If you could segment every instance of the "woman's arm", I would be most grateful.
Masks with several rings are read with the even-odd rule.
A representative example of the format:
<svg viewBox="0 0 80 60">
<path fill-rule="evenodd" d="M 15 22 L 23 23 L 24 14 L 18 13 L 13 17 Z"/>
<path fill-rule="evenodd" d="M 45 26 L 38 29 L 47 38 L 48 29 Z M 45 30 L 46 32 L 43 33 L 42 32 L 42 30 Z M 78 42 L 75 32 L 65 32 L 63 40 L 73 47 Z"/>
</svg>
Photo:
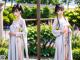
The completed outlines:
<svg viewBox="0 0 80 60">
<path fill-rule="evenodd" d="M 57 19 L 55 19 L 53 24 L 52 27 L 52 32 L 55 37 L 56 35 L 56 37 L 61 35 L 62 33 L 63 35 L 63 30 L 59 30 L 58 26 L 57 22 L 58 24 Z"/>
<path fill-rule="evenodd" d="M 12 35 L 18 36 L 22 36 L 22 35 L 26 36 L 27 34 L 27 29 L 26 24 L 24 20 L 20 20 L 19 24 L 20 26 L 18 30 L 17 28 L 15 32 L 11 32 Z M 21 32 L 20 30 L 21 28 Z"/>
<path fill-rule="evenodd" d="M 16 33 L 14 32 L 9 32 L 9 36 L 10 35 L 16 36 Z"/>
</svg>

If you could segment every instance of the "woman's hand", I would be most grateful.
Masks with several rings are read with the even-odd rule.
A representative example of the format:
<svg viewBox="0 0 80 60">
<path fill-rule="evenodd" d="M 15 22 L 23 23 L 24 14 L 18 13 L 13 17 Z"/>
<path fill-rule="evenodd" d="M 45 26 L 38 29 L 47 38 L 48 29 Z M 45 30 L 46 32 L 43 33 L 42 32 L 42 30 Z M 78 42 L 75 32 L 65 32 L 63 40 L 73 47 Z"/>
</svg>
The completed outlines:
<svg viewBox="0 0 80 60">
<path fill-rule="evenodd" d="M 62 30 L 64 34 L 67 34 L 68 32 L 68 27 L 66 25 L 63 30 Z"/>
<path fill-rule="evenodd" d="M 9 32 L 9 36 L 10 35 L 16 36 L 16 32 Z"/>
</svg>

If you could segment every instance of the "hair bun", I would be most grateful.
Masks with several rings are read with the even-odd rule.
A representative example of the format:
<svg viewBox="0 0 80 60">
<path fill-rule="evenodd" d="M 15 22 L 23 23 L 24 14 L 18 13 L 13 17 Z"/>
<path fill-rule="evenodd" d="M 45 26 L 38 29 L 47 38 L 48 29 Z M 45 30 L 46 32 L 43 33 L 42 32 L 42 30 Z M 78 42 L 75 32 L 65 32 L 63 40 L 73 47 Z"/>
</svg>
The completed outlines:
<svg viewBox="0 0 80 60">
<path fill-rule="evenodd" d="M 23 13 L 23 9 L 21 5 L 22 4 L 15 4 L 12 9 L 12 12 L 15 12 L 17 10 L 21 11 L 21 13 Z"/>
<path fill-rule="evenodd" d="M 55 9 L 55 13 L 56 13 L 60 10 L 64 10 L 64 6 L 61 4 L 56 4 Z"/>
</svg>

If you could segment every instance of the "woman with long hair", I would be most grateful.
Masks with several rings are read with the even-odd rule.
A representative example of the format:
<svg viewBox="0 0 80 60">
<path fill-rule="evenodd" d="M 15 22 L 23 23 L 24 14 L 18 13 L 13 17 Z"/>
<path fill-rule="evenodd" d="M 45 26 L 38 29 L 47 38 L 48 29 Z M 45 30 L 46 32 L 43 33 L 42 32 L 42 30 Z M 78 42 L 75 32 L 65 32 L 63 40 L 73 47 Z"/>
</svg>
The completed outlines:
<svg viewBox="0 0 80 60">
<path fill-rule="evenodd" d="M 55 37 L 56 35 L 55 45 L 55 49 L 56 49 L 55 53 L 55 57 L 54 60 L 73 60 L 72 57 L 72 53 L 71 40 L 71 32 L 70 25 L 68 21 L 64 16 L 64 7 L 62 6 L 63 5 L 57 4 L 55 8 L 55 11 L 57 18 L 54 19 L 54 22 L 52 26 L 52 32 Z"/>
<path fill-rule="evenodd" d="M 23 12 L 22 6 L 19 4 L 15 4 L 12 9 L 12 11 L 15 17 L 15 19 L 12 23 L 10 27 L 10 34 L 9 32 L 10 36 L 9 45 L 8 60 L 24 60 L 24 49 L 25 47 L 26 55 L 26 60 L 29 60 L 28 53 L 27 39 L 27 28 L 25 22 L 25 21 L 21 16 L 21 15 Z"/>
</svg>

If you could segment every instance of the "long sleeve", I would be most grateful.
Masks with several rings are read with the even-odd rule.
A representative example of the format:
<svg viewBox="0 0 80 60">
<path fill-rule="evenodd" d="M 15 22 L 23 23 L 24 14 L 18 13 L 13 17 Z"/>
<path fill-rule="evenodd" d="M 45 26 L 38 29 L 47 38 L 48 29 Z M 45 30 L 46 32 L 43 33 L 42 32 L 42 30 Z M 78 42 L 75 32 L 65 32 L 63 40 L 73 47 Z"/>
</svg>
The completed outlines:
<svg viewBox="0 0 80 60">
<path fill-rule="evenodd" d="M 22 27 L 24 26 L 20 27 L 21 24 L 22 26 L 21 22 L 18 21 L 18 22 L 13 21 L 13 23 L 10 27 L 10 32 L 15 32 L 16 34 L 16 36 L 22 36 L 24 33 L 24 31 L 18 31 L 20 30 L 25 30 L 21 28 L 24 28 Z"/>
<path fill-rule="evenodd" d="M 16 32 L 16 36 L 20 36 L 25 35 L 23 36 L 27 37 L 27 29 L 26 24 L 24 20 L 20 20 L 19 24 L 20 24 L 21 27 L 20 27 L 22 31 L 18 32 Z"/>
<path fill-rule="evenodd" d="M 72 32 L 70 28 L 70 22 L 69 24 L 67 17 L 66 19 L 67 25 L 69 28 L 69 32 L 71 33 Z"/>
<path fill-rule="evenodd" d="M 61 30 L 56 29 L 58 28 L 58 25 L 57 22 L 58 24 L 57 20 L 54 20 L 54 22 L 52 26 L 52 32 L 55 37 L 56 35 L 56 37 L 61 35 Z"/>
<path fill-rule="evenodd" d="M 25 42 L 26 44 L 27 42 L 27 33 L 28 33 L 25 21 L 23 19 L 22 24 L 22 31 Z"/>
<path fill-rule="evenodd" d="M 22 24 L 22 29 L 23 37 L 24 45 L 26 53 L 26 58 L 29 60 L 28 53 L 28 48 L 27 37 L 27 33 L 28 33 L 25 21 L 23 20 L 22 19 L 21 26 Z"/>
</svg>

